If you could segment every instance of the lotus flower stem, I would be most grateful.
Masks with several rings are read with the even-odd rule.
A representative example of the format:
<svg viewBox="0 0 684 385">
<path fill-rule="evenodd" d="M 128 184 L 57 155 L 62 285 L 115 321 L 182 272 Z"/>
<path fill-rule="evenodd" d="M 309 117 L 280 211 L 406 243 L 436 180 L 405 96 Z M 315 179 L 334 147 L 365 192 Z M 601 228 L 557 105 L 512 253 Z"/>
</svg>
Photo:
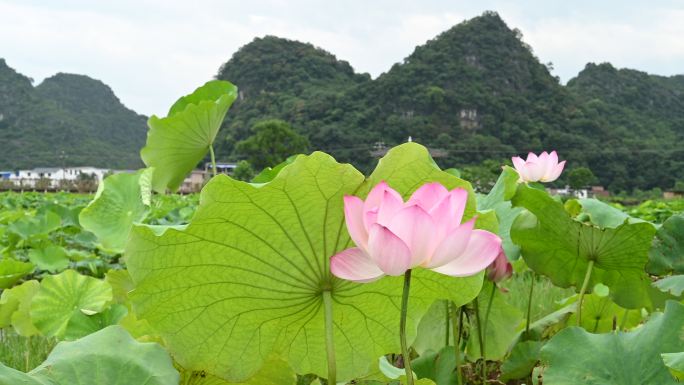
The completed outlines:
<svg viewBox="0 0 684 385">
<path fill-rule="evenodd" d="M 532 278 L 531 278 L 529 294 L 527 308 L 526 322 L 525 333 L 526 337 L 529 337 L 529 332 L 531 317 L 531 311 L 532 303 L 533 291 L 536 278 L 534 272 L 532 272 Z"/>
<path fill-rule="evenodd" d="M 25 354 L 24 352 L 25 358 L 25 372 L 29 373 L 30 369 L 29 363 L 30 361 L 30 354 L 31 348 L 30 350 L 31 342 L 31 336 L 28 336 L 25 341 Z"/>
<path fill-rule="evenodd" d="M 493 301 L 497 288 L 496 283 L 493 283 L 491 292 L 488 301 L 487 309 L 486 309 L 483 327 L 483 335 L 482 348 L 481 350 L 484 361 L 486 363 L 486 356 L 485 351 L 486 347 L 486 343 L 488 323 L 490 313 Z M 486 364 L 482 367 L 484 367 L 484 377 L 486 380 L 487 372 Z"/>
<path fill-rule="evenodd" d="M 587 269 L 581 289 L 579 295 L 578 305 L 578 309 L 577 326 L 581 326 L 582 308 L 584 295 L 588 286 L 592 272 L 594 264 L 594 260 L 590 260 Z"/>
<path fill-rule="evenodd" d="M 448 346 L 450 341 L 450 330 L 449 325 L 451 316 L 450 311 L 450 303 L 449 301 L 445 301 L 446 320 L 445 335 L 445 346 Z"/>
<path fill-rule="evenodd" d="M 627 322 L 628 318 L 629 309 L 625 309 L 625 311 L 619 327 L 620 332 L 621 331 L 624 330 Z"/>
<path fill-rule="evenodd" d="M 213 176 L 216 176 L 217 174 L 217 169 L 216 165 L 214 149 L 213 148 L 213 144 L 210 144 L 209 147 L 210 156 L 212 165 L 212 172 Z"/>
<path fill-rule="evenodd" d="M 407 269 L 404 275 L 404 283 L 403 288 L 401 309 L 400 324 L 400 340 L 404 365 L 406 376 L 407 385 L 414 385 L 413 376 L 409 352 L 406 339 L 406 322 L 411 276 L 411 269 Z"/>
<path fill-rule="evenodd" d="M 463 306 L 456 307 L 456 304 L 452 302 L 451 305 L 451 314 L 452 318 L 451 320 L 452 326 L 454 330 L 454 347 L 456 350 L 456 377 L 458 380 L 458 385 L 463 385 L 463 379 L 461 375 L 461 335 L 463 328 Z"/>
<path fill-rule="evenodd" d="M 477 324 L 478 342 L 479 342 L 480 352 L 482 356 L 481 376 L 482 376 L 483 383 L 486 383 L 486 359 L 484 355 L 485 350 L 483 336 L 483 326 L 481 320 L 479 308 L 479 299 L 476 297 L 473 302 Z"/>
<path fill-rule="evenodd" d="M 453 339 L 455 351 L 455 362 L 456 374 L 458 382 L 458 385 L 462 385 L 462 379 L 460 367 L 460 341 L 461 331 L 462 307 L 456 307 L 453 302 L 449 302 L 451 311 L 450 312 L 453 334 Z"/>
<path fill-rule="evenodd" d="M 329 385 L 336 385 L 336 364 L 334 342 L 333 316 L 331 292 L 326 289 L 323 293 L 323 297 L 325 316 L 326 346 L 328 370 L 328 376 L 327 381 Z"/>
</svg>

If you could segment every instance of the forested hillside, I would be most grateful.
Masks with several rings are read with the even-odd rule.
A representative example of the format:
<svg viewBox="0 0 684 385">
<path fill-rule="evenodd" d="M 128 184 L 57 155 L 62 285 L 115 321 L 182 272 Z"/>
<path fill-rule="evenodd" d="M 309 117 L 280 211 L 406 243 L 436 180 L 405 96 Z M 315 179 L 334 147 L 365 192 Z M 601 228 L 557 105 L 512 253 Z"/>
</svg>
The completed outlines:
<svg viewBox="0 0 684 385">
<path fill-rule="evenodd" d="M 515 154 L 556 148 L 570 163 L 570 168 L 588 166 L 596 173 L 602 183 L 614 190 L 669 188 L 684 177 L 682 141 L 684 134 L 683 76 L 664 78 L 629 70 L 615 70 L 609 65 L 590 65 L 565 88 L 534 55 L 532 49 L 523 42 L 519 31 L 509 28 L 495 12 L 488 13 L 459 24 L 419 47 L 405 59 L 374 80 L 367 75 L 355 74 L 349 65 L 323 50 L 310 45 L 271 36 L 254 40 L 238 51 L 220 70 L 217 77 L 235 82 L 242 92 L 227 120 L 219 152 L 221 158 L 231 158 L 234 144 L 249 134 L 249 128 L 261 119 L 272 118 L 284 119 L 311 141 L 313 148 L 327 150 L 338 158 L 367 168 L 375 161 L 368 153 L 377 141 L 389 146 L 406 140 L 409 136 L 432 147 L 448 150 L 448 156 L 438 160 L 443 166 L 465 168 L 478 164 L 498 165 Z M 494 165 L 492 175 L 499 173 Z"/>
<path fill-rule="evenodd" d="M 573 157 L 582 158 L 602 180 L 610 181 L 613 186 L 639 187 L 643 189 L 652 187 L 671 188 L 677 180 L 684 180 L 684 76 L 665 77 L 650 75 L 643 72 L 627 69 L 618 70 L 608 63 L 596 65 L 589 63 L 578 76 L 568 82 L 567 89 L 575 96 L 578 107 L 570 124 L 584 138 L 575 145 L 568 145 Z"/>
<path fill-rule="evenodd" d="M 58 74 L 44 80 L 38 87 L 33 87 L 31 80 L 9 67 L 4 60 L 0 59 L 0 140 L 3 149 L 0 153 L 0 169 L 12 169 L 57 166 L 94 166 L 118 168 L 136 168 L 141 166 L 138 151 L 144 143 L 146 131 L 146 118 L 124 107 L 108 86 L 101 82 L 82 75 Z"/>
<path fill-rule="evenodd" d="M 684 76 L 662 77 L 626 69 L 619 70 L 608 64 L 590 64 L 564 87 L 535 56 L 531 47 L 524 43 L 520 31 L 509 28 L 496 12 L 488 12 L 459 24 L 415 49 L 410 55 L 377 78 L 355 72 L 350 64 L 313 45 L 271 36 L 258 38 L 241 48 L 219 70 L 217 78 L 231 81 L 239 87 L 239 97 L 231 109 L 216 143 L 217 158 L 224 160 L 239 160 L 236 144 L 248 137 L 254 124 L 270 119 L 282 119 L 311 142 L 311 149 L 328 151 L 341 161 L 349 161 L 367 171 L 375 161 L 370 151 L 383 142 L 387 147 L 406 141 L 409 136 L 431 148 L 445 150 L 446 156 L 436 159 L 442 166 L 459 168 L 475 180 L 498 176 L 500 164 L 516 154 L 555 148 L 568 161 L 569 169 L 588 166 L 605 186 L 614 191 L 671 187 L 684 177 Z M 0 137 L 4 150 L 0 155 L 0 169 L 59 164 L 129 167 L 140 166 L 138 152 L 145 140 L 145 118 L 125 108 L 107 86 L 86 76 L 58 74 L 34 88 L 29 79 L 11 69 L 0 59 Z"/>
</svg>

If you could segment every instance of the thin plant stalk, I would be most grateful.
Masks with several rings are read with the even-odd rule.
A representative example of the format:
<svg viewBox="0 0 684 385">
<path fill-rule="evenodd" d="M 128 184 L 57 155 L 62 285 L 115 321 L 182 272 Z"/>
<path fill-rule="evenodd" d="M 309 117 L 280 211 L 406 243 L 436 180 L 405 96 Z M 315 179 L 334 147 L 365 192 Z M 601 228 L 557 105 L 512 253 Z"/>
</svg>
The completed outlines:
<svg viewBox="0 0 684 385">
<path fill-rule="evenodd" d="M 625 311 L 620 324 L 619 329 L 620 331 L 624 330 L 627 322 L 628 318 L 629 309 L 625 309 Z"/>
<path fill-rule="evenodd" d="M 486 356 L 485 350 L 487 345 L 486 345 L 488 322 L 490 313 L 497 287 L 495 282 L 494 284 L 493 282 L 492 287 L 488 301 L 487 308 L 485 314 L 484 323 L 482 326 L 483 331 L 482 332 L 483 337 L 482 338 L 482 344 L 481 351 L 485 365 L 483 365 L 483 374 L 485 381 L 487 377 Z"/>
<path fill-rule="evenodd" d="M 532 272 L 532 276 L 530 286 L 528 301 L 527 307 L 526 322 L 525 333 L 526 337 L 529 337 L 529 331 L 531 319 L 531 312 L 532 304 L 533 292 L 536 279 L 535 274 L 536 273 Z"/>
<path fill-rule="evenodd" d="M 409 269 L 405 272 L 402 297 L 400 323 L 400 340 L 404 365 L 406 376 L 407 385 L 414 385 L 413 375 L 408 347 L 406 339 L 406 323 L 408 302 L 410 287 L 411 273 L 411 269 Z"/>
<path fill-rule="evenodd" d="M 325 316 L 326 346 L 328 370 L 328 384 L 332 385 L 336 385 L 336 363 L 334 343 L 333 312 L 331 292 L 327 290 L 323 292 L 323 297 Z"/>
<path fill-rule="evenodd" d="M 445 301 L 446 320 L 445 335 L 445 346 L 448 346 L 450 341 L 450 303 L 449 301 Z"/>
<path fill-rule="evenodd" d="M 30 360 L 31 342 L 31 336 L 30 336 L 26 338 L 25 343 L 25 354 L 24 352 L 25 360 L 25 372 L 29 372 L 31 368 L 29 364 Z"/>
<path fill-rule="evenodd" d="M 484 349 L 483 330 L 483 326 L 481 322 L 479 307 L 479 299 L 475 298 L 473 302 L 476 317 L 477 325 L 478 342 L 479 342 L 480 351 L 482 358 L 481 375 L 484 383 L 486 383 L 486 359 L 484 355 L 485 347 Z"/>
<path fill-rule="evenodd" d="M 212 143 L 209 147 L 210 155 L 212 166 L 212 176 L 216 176 L 217 174 L 217 170 L 215 156 L 213 145 Z"/>
<path fill-rule="evenodd" d="M 453 302 L 447 302 L 450 306 L 450 311 L 451 321 L 453 332 L 452 332 L 455 351 L 455 364 L 457 380 L 458 385 L 462 385 L 462 377 L 460 367 L 460 346 L 461 324 L 462 307 L 456 307 Z"/>
<path fill-rule="evenodd" d="M 584 296 L 591 276 L 594 264 L 594 260 L 590 260 L 587 269 L 581 289 L 579 295 L 578 305 L 578 309 L 577 326 L 581 326 L 582 308 Z"/>
</svg>

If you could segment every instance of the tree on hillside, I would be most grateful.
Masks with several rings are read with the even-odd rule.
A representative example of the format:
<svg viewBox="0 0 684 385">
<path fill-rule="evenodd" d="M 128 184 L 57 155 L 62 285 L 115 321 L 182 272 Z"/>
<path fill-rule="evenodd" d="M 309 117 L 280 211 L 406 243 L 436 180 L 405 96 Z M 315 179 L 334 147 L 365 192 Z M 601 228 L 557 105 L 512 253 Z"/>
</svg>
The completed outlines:
<svg viewBox="0 0 684 385">
<path fill-rule="evenodd" d="M 577 190 L 587 186 L 597 181 L 596 177 L 591 170 L 585 167 L 578 167 L 568 172 L 568 181 L 569 185 L 573 190 Z"/>
<path fill-rule="evenodd" d="M 309 148 L 309 142 L 307 138 L 295 132 L 287 122 L 275 119 L 260 122 L 251 127 L 252 135 L 241 141 L 236 144 L 236 151 L 238 155 L 244 158 L 257 170 L 276 165 L 285 160 L 288 156 L 299 153 L 307 152 Z"/>
<path fill-rule="evenodd" d="M 250 163 L 244 160 L 240 160 L 237 164 L 236 168 L 234 169 L 233 176 L 234 179 L 244 181 L 250 181 L 254 176 L 254 171 Z"/>
<path fill-rule="evenodd" d="M 672 191 L 679 192 L 683 192 L 684 194 L 684 181 L 677 181 L 672 189 Z"/>
</svg>

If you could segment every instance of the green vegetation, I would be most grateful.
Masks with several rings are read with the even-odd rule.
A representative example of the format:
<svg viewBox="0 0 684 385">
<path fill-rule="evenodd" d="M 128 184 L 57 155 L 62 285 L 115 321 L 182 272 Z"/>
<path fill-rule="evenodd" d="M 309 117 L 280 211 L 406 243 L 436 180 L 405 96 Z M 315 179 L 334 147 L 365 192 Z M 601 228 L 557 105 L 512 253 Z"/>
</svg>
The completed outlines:
<svg viewBox="0 0 684 385">
<path fill-rule="evenodd" d="M 162 118 L 153 115 L 148 121 L 149 128 L 146 145 L 140 152 L 141 157 L 147 166 L 156 169 L 152 182 L 152 187 L 156 192 L 176 191 L 181 185 L 186 177 L 209 152 L 214 174 L 216 175 L 214 149 L 214 141 L 228 110 L 237 96 L 237 89 L 231 82 L 212 80 L 198 88 L 192 93 L 181 98 L 171 107 L 167 116 Z"/>
<path fill-rule="evenodd" d="M 684 273 L 684 213 L 669 205 L 670 215 L 661 223 L 648 222 L 595 199 L 562 200 L 549 194 L 541 183 L 523 183 L 521 174 L 493 158 L 465 160 L 462 169 L 441 170 L 423 144 L 405 143 L 388 149 L 368 174 L 323 152 L 286 156 L 317 139 L 302 127 L 275 120 L 255 122 L 251 135 L 227 147 L 266 167 L 249 182 L 215 174 L 198 195 L 182 196 L 172 194 L 190 167 L 209 153 L 212 160 L 224 117 L 239 94 L 231 83 L 215 79 L 176 101 L 165 118 L 150 117 L 150 133 L 141 155 L 149 168 L 108 176 L 94 195 L 0 193 L 0 337 L 24 349 L 0 350 L 0 384 L 54 385 L 111 384 L 280 384 L 438 385 L 504 383 L 588 383 L 616 385 L 649 383 L 674 384 L 683 371 Z M 512 105 L 524 108 L 498 121 L 526 125 L 524 117 L 536 116 L 527 128 L 544 121 L 546 114 L 532 111 L 532 104 L 496 104 L 500 94 L 481 94 L 500 114 Z M 408 100 L 383 101 L 389 110 L 367 116 L 380 119 L 426 117 L 420 107 L 407 114 Z M 496 14 L 488 14 L 444 34 L 469 33 L 481 23 L 507 31 Z M 431 249 L 448 250 L 459 274 L 446 275 L 445 265 L 424 269 L 424 263 L 438 263 Z M 375 81 L 360 80 L 348 73 L 369 91 L 382 80 L 408 90 L 418 86 L 390 73 Z M 340 81 L 331 74 L 329 56 L 322 55 L 313 74 L 326 81 Z M 420 67 L 422 57 L 434 61 L 433 52 L 418 50 L 396 73 Z M 471 146 L 495 150 L 501 143 L 476 133 Z M 436 101 L 455 96 L 430 86 L 427 93 Z M 519 89 L 503 96 L 524 95 L 535 83 L 512 84 Z M 487 125 L 476 120 L 459 128 L 485 132 Z M 448 134 L 425 125 L 419 129 L 444 140 Z M 476 177 L 487 194 L 476 193 L 467 176 Z M 243 161 L 239 176 L 247 180 L 253 168 Z M 587 179 L 591 175 L 578 165 L 573 179 Z M 489 68 L 477 58 L 465 60 L 470 66 Z M 556 103 L 549 97 L 541 102 L 551 109 Z M 480 115 L 467 112 L 458 115 L 467 120 Z M 297 74 L 300 67 L 280 66 Z M 383 89 L 375 97 L 382 103 Z"/>
<path fill-rule="evenodd" d="M 369 154 L 376 142 L 383 142 L 388 146 L 404 142 L 410 137 L 430 147 L 449 150 L 448 157 L 437 159 L 443 167 L 479 167 L 485 159 L 500 165 L 514 155 L 545 149 L 556 149 L 572 168 L 587 167 L 597 176 L 598 181 L 613 192 L 655 188 L 670 189 L 677 180 L 684 180 L 684 151 L 678 144 L 684 142 L 684 103 L 679 95 L 684 91 L 683 76 L 664 78 L 630 70 L 617 70 L 608 64 L 590 65 L 564 88 L 522 40 L 520 32 L 507 26 L 495 12 L 488 13 L 457 25 L 421 46 L 405 59 L 374 80 L 366 75 L 355 74 L 349 65 L 325 51 L 303 43 L 270 36 L 256 39 L 239 50 L 219 71 L 217 78 L 232 81 L 241 88 L 240 96 L 217 141 L 219 158 L 240 158 L 234 144 L 250 136 L 250 127 L 264 119 L 283 119 L 311 141 L 312 148 L 329 152 L 341 161 L 351 162 L 367 172 L 375 161 Z M 491 176 L 481 184 L 492 184 Z M 567 177 L 557 184 L 568 183 Z"/>
<path fill-rule="evenodd" d="M 308 152 L 309 142 L 305 137 L 298 134 L 285 122 L 281 120 L 266 120 L 258 123 L 252 127 L 252 134 L 244 140 L 241 141 L 236 144 L 236 150 L 240 157 L 245 158 L 255 169 L 261 169 L 279 164 L 292 154 L 303 153 Z"/>
<path fill-rule="evenodd" d="M 253 135 L 252 127 L 265 120 L 281 119 L 310 141 L 310 148 L 326 151 L 341 161 L 351 162 L 367 173 L 376 160 L 369 154 L 377 141 L 389 146 L 404 142 L 410 137 L 433 148 L 449 151 L 447 156 L 436 160 L 446 168 L 469 169 L 486 179 L 476 181 L 483 186 L 492 185 L 492 176 L 477 169 L 485 160 L 493 164 L 506 163 L 511 156 L 544 149 L 556 149 L 572 168 L 586 167 L 594 172 L 598 182 L 613 192 L 656 189 L 667 190 L 684 180 L 684 151 L 679 144 L 684 141 L 684 76 L 662 77 L 604 64 L 590 64 L 564 87 L 550 74 L 547 65 L 540 63 L 517 29 L 510 29 L 495 12 L 487 12 L 439 34 L 374 80 L 367 74 L 359 74 L 346 62 L 313 45 L 271 36 L 258 38 L 241 48 L 218 70 L 217 79 L 230 80 L 241 89 L 224 129 L 214 141 L 217 158 L 241 160 L 245 153 L 235 146 Z M 0 169 L 52 165 L 86 165 L 137 168 L 140 164 L 136 154 L 144 139 L 143 118 L 122 106 L 106 85 L 84 76 L 59 74 L 32 88 L 31 81 L 0 62 L 0 134 L 5 150 L 0 156 Z M 278 163 L 265 158 L 252 165 L 258 169 Z M 268 157 L 268 151 L 251 157 Z M 556 184 L 569 183 L 567 176 Z M 294 147 L 286 155 L 297 153 Z"/>
<path fill-rule="evenodd" d="M 684 140 L 684 101 L 681 96 L 684 91 L 684 76 L 662 77 L 627 69 L 619 70 L 607 63 L 597 65 L 589 63 L 576 78 L 570 80 L 567 87 L 575 96 L 579 104 L 575 117 L 571 122 L 571 128 L 587 139 L 580 150 L 586 154 L 584 161 L 603 183 L 609 177 L 611 182 L 607 184 L 614 190 L 639 188 L 643 190 L 656 187 L 671 189 L 678 180 L 684 179 L 682 172 L 684 168 L 684 150 L 681 145 Z"/>
<path fill-rule="evenodd" d="M 91 166 L 126 169 L 139 167 L 141 163 L 137 153 L 145 140 L 145 118 L 124 107 L 108 86 L 86 76 L 60 73 L 44 80 L 39 86 L 33 87 L 32 80 L 16 72 L 0 58 L 0 141 L 4 150 L 0 153 L 0 170 L 53 166 Z"/>
<path fill-rule="evenodd" d="M 109 270 L 106 281 L 112 285 L 114 301 L 127 301 L 126 286 L 132 284 L 125 270 L 119 270 L 122 266 L 117 254 L 111 254 L 98 247 L 94 237 L 83 231 L 78 223 L 79 214 L 92 197 L 74 194 L 1 193 L 0 200 L 6 209 L 0 214 L 0 233 L 5 235 L 0 240 L 0 245 L 15 258 L 27 261 L 31 251 L 47 244 L 63 245 L 67 255 L 68 268 L 77 270 L 82 278 L 85 274 L 104 278 L 104 271 Z M 535 293 L 530 318 L 535 333 L 555 333 L 566 325 L 572 325 L 576 320 L 571 303 L 576 300 L 573 289 L 564 289 L 553 285 L 552 281 L 542 275 L 534 274 L 521 260 L 516 263 L 516 275 L 501 284 L 507 292 L 497 294 L 497 301 L 492 311 L 492 328 L 499 330 L 507 325 L 501 323 L 513 314 L 526 314 L 528 303 L 528 293 L 533 280 Z M 14 327 L 1 329 L 0 361 L 9 367 L 27 372 L 42 363 L 52 351 L 58 339 L 40 334 L 29 337 L 18 335 Z M 187 223 L 197 203 L 198 196 L 153 195 L 145 222 L 153 224 L 175 225 Z M 620 321 L 626 311 L 610 301 L 610 307 L 598 302 L 592 293 L 586 297 L 585 313 L 590 317 L 602 317 L 601 325 L 611 325 L 614 311 Z M 434 328 L 438 326 L 421 327 L 414 346 L 425 354 L 425 359 L 430 357 L 429 349 L 440 348 L 445 330 L 443 326 L 426 335 L 422 328 Z M 513 366 L 519 364 L 517 354 L 533 354 L 519 351 L 528 348 L 536 340 L 524 340 L 513 353 L 506 353 L 504 361 L 512 360 L 502 368 L 510 378 L 526 375 L 525 369 Z M 521 330 L 513 328 L 515 335 L 497 333 L 491 336 L 488 354 L 499 354 Z M 110 312 L 98 325 L 106 326 L 113 319 L 130 330 L 141 335 L 148 332 L 138 322 L 125 315 L 112 318 Z M 64 332 L 71 337 L 94 332 L 101 327 L 71 320 Z M 641 207 L 624 209 L 654 218 L 663 217 L 662 207 L 647 201 Z M 38 267 L 34 272 L 23 277 L 15 287 L 22 282 L 31 282 L 55 275 Z M 291 376 L 291 369 L 280 360 L 272 376 Z M 684 212 L 684 201 L 668 201 L 671 215 Z M 61 217 L 60 224 L 49 224 L 50 220 L 26 221 L 26 217 L 39 219 L 41 214 Z M 22 237 L 14 231 L 25 232 L 30 235 L 18 250 L 9 243 Z M 55 331 L 51 323 L 43 326 L 40 313 L 35 313 L 36 318 L 29 322 Z M 55 323 L 60 307 L 56 305 L 45 320 Z M 0 326 L 8 303 L 4 294 L 0 304 Z M 182 371 L 182 378 L 200 376 L 200 372 Z M 442 318 L 432 319 L 432 307 L 423 322 L 439 322 Z M 531 357 L 530 371 L 540 354 L 538 348 Z M 482 202 L 490 202 L 502 190 L 495 188 L 493 194 Z M 416 372 L 426 373 L 422 362 L 415 367 Z M 476 355 L 479 347 L 471 344 L 472 354 Z M 671 289 L 668 285 L 665 289 L 681 294 L 680 289 Z M 592 320 L 587 327 L 590 332 L 595 328 Z M 481 294 L 481 304 L 486 300 L 487 295 Z M 634 326 L 643 322 L 639 315 Z M 470 316 L 474 316 L 472 308 L 467 308 Z M 218 211 L 212 209 L 206 212 L 210 215 Z M 632 317 L 638 316 L 637 311 L 631 311 Z M 102 205 L 109 205 L 103 201 L 95 201 Z M 92 269 L 86 266 L 105 266 Z M 136 193 L 135 188 L 131 188 L 134 197 Z M 517 178 L 505 178 L 510 182 Z M 245 267 L 243 260 L 240 267 Z M 89 293 L 97 292 L 89 289 Z"/>
<path fill-rule="evenodd" d="M 568 185 L 573 189 L 579 189 L 584 188 L 592 184 L 597 182 L 597 179 L 591 170 L 585 167 L 579 167 L 569 171 L 567 174 Z"/>
<path fill-rule="evenodd" d="M 637 205 L 626 206 L 619 204 L 614 204 L 615 206 L 629 214 L 630 216 L 657 223 L 662 223 L 670 217 L 678 213 L 684 212 L 684 199 L 668 200 L 657 199 L 651 200 L 649 199 Z"/>
</svg>

